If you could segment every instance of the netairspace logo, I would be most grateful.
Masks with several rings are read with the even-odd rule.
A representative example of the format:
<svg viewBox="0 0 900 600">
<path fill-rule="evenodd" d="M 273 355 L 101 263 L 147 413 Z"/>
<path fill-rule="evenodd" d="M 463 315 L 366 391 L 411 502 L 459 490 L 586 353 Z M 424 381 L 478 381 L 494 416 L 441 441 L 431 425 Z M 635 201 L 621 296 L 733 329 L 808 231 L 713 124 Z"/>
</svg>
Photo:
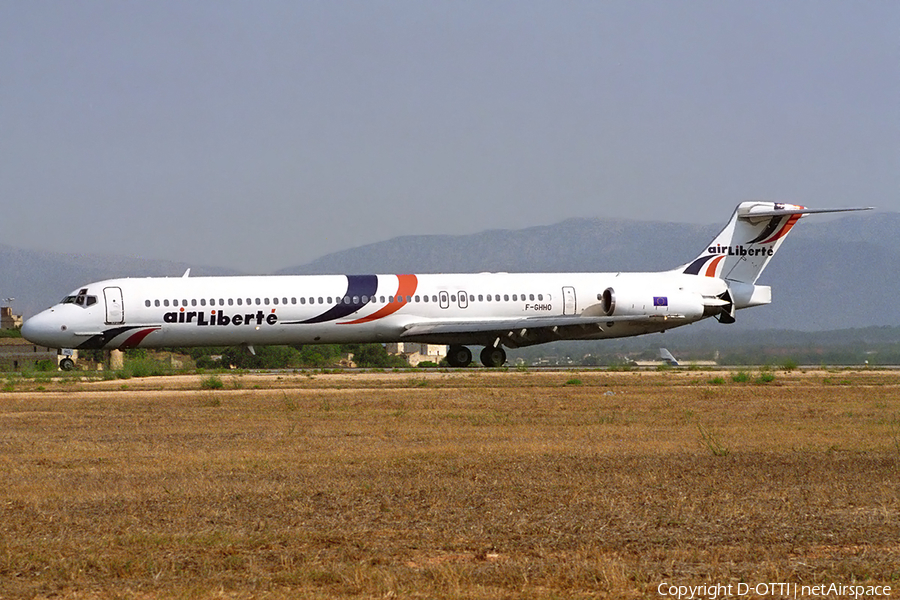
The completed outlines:
<svg viewBox="0 0 900 600">
<path fill-rule="evenodd" d="M 804 598 L 809 597 L 818 598 L 823 596 L 854 599 L 863 598 L 889 597 L 891 593 L 891 586 L 870 586 L 838 584 L 801 585 L 797 583 L 775 582 L 752 584 L 744 583 L 730 584 L 674 585 L 664 582 L 659 584 L 657 591 L 660 596 L 680 600 L 702 599 L 713 600 L 725 600 L 731 598 L 762 598 L 766 597 L 785 598 Z"/>
</svg>

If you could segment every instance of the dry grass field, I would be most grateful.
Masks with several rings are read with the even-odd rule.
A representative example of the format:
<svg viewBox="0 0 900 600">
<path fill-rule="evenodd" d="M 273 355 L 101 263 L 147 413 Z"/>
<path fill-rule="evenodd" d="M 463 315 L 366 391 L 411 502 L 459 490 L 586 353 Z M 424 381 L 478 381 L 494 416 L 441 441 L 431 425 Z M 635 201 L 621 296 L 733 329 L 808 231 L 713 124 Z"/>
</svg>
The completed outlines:
<svg viewBox="0 0 900 600">
<path fill-rule="evenodd" d="M 774 380 L 733 381 L 732 374 L 694 371 L 537 373 L 473 370 L 460 372 L 245 375 L 219 374 L 223 389 L 203 389 L 203 375 L 89 382 L 72 378 L 8 379 L 0 395 L 0 598 L 579 598 L 659 598 L 658 584 L 769 582 L 889 584 L 900 598 L 900 375 L 880 372 L 774 372 Z"/>
</svg>

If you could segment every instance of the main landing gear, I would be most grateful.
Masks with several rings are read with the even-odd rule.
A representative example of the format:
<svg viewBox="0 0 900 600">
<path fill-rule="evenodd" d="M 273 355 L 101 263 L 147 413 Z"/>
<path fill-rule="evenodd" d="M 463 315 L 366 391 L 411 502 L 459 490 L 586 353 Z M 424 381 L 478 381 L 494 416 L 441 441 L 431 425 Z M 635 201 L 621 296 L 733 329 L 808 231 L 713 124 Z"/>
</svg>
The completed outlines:
<svg viewBox="0 0 900 600">
<path fill-rule="evenodd" d="M 451 367 L 466 367 L 471 363 L 472 357 L 472 353 L 467 347 L 459 345 L 451 345 L 448 352 L 447 361 Z M 506 354 L 504 349 L 501 347 L 486 346 L 480 354 L 480 358 L 483 365 L 490 368 L 502 366 L 506 361 Z"/>
</svg>

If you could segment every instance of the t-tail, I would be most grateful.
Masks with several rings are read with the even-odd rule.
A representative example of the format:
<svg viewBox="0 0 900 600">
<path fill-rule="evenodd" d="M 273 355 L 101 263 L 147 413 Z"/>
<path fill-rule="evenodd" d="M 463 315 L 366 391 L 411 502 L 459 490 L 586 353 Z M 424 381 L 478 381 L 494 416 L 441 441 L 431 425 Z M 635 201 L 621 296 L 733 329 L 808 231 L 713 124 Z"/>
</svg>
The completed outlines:
<svg viewBox="0 0 900 600">
<path fill-rule="evenodd" d="M 677 269 L 686 274 L 717 278 L 726 281 L 729 292 L 722 298 L 726 303 L 718 320 L 724 322 L 734 322 L 734 309 L 768 303 L 772 300 L 769 287 L 754 285 L 797 221 L 807 214 L 871 210 L 871 208 L 812 209 L 790 204 L 755 201 L 747 201 L 737 206 L 729 222 L 696 259 Z"/>
</svg>

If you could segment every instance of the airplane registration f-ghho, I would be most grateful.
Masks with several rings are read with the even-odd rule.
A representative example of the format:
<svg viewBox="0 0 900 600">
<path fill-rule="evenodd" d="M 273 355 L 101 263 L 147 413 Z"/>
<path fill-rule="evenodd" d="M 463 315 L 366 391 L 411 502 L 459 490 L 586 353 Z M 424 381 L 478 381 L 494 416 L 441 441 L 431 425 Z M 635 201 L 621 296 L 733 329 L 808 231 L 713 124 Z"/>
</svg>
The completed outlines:
<svg viewBox="0 0 900 600">
<path fill-rule="evenodd" d="M 454 367 L 468 366 L 473 359 L 469 346 L 484 346 L 480 361 L 487 367 L 499 367 L 506 361 L 505 349 L 563 340 L 588 340 L 634 336 L 663 331 L 712 317 L 723 323 L 734 323 L 737 310 L 771 303 L 771 288 L 755 283 L 798 219 L 807 214 L 865 210 L 869 208 L 811 209 L 796 205 L 756 201 L 738 204 L 728 224 L 696 258 L 674 270 L 649 273 L 518 273 L 195 277 L 111 279 L 82 286 L 55 305 L 27 320 L 20 331 L 32 343 L 60 349 L 111 349 L 200 346 L 259 345 L 394 342 L 420 342 L 449 345 L 447 361 Z"/>
</svg>

